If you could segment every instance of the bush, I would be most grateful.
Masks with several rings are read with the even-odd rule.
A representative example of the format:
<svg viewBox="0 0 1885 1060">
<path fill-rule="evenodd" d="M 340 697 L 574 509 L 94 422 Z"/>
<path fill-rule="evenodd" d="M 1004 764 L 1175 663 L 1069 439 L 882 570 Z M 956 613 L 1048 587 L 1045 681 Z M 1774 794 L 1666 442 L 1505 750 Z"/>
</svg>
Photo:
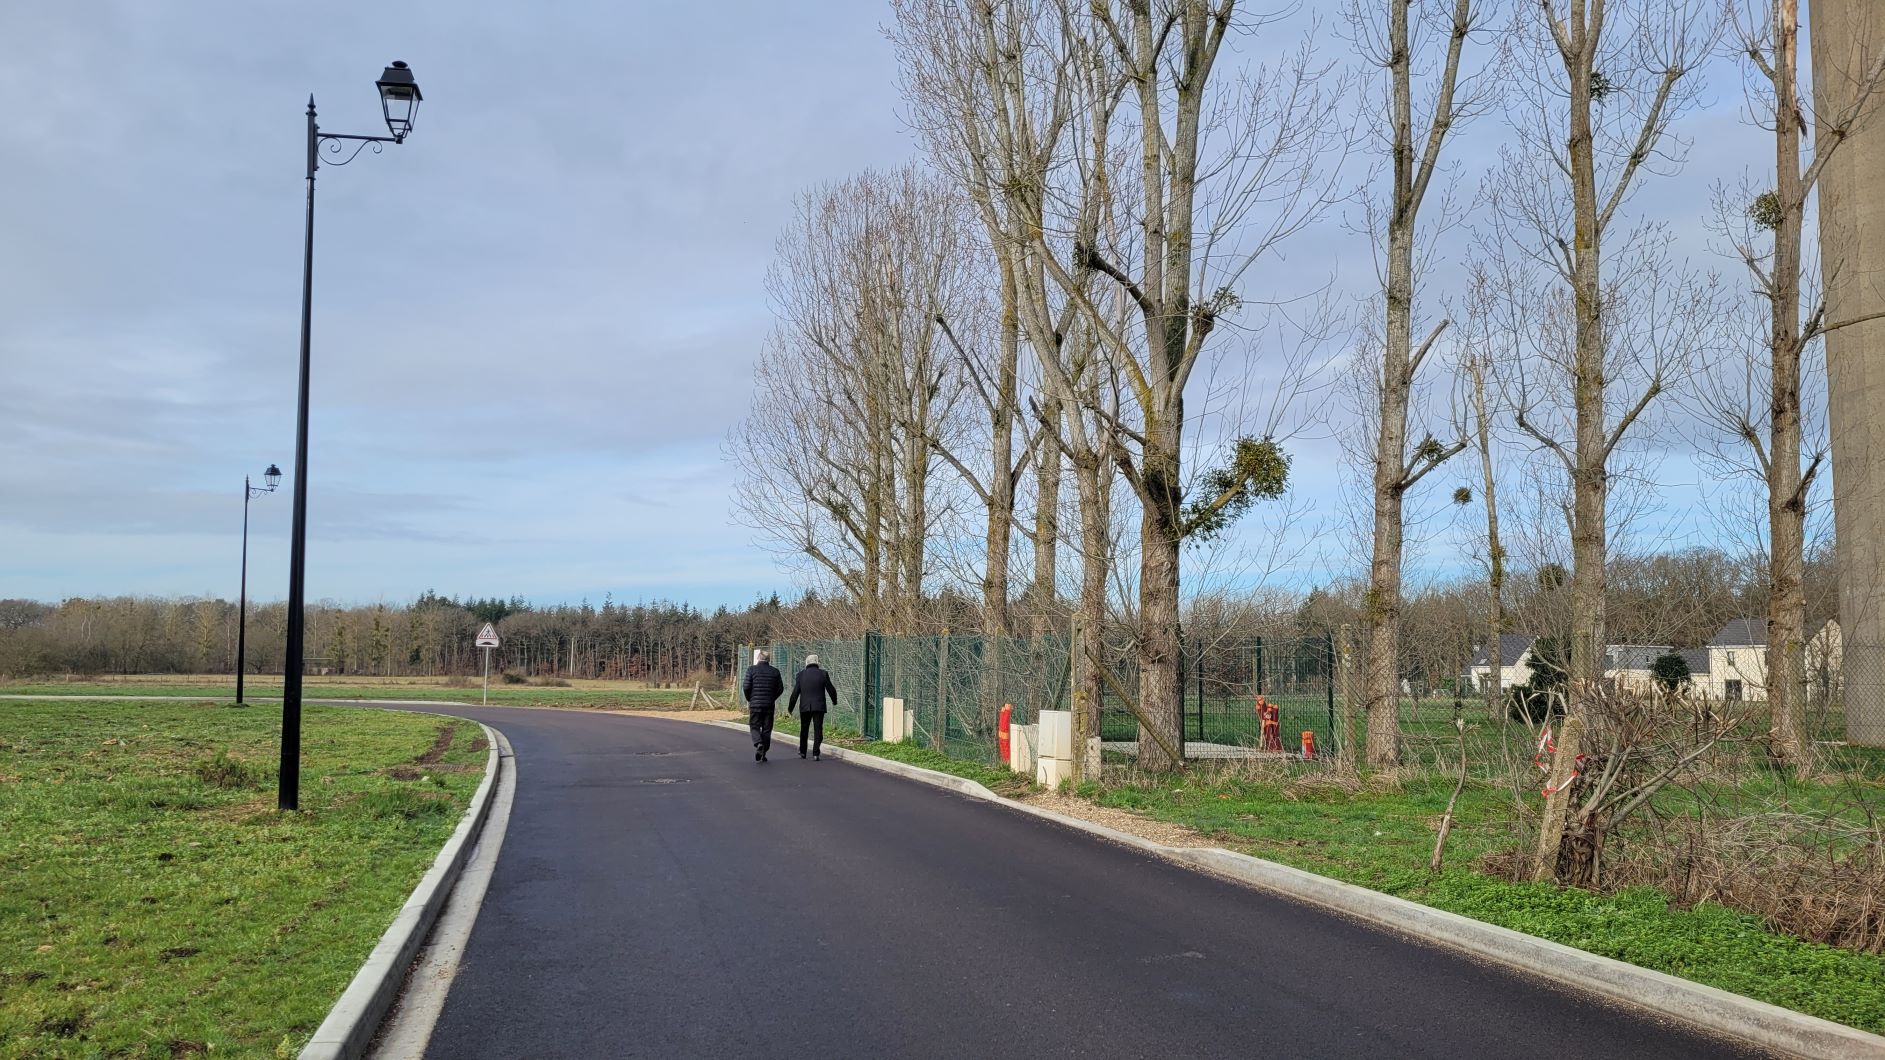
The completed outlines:
<svg viewBox="0 0 1885 1060">
<path fill-rule="evenodd" d="M 522 673 L 508 669 L 500 672 L 501 683 L 508 685 L 525 685 L 529 683 L 529 679 Z"/>
</svg>

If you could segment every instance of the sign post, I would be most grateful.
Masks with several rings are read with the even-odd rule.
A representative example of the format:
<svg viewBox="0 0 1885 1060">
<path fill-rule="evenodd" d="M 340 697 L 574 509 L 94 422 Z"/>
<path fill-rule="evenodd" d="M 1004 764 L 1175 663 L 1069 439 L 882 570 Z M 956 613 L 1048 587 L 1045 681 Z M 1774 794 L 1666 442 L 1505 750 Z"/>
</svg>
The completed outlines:
<svg viewBox="0 0 1885 1060">
<path fill-rule="evenodd" d="M 489 665 L 492 649 L 500 646 L 500 639 L 493 623 L 486 622 L 480 631 L 475 642 L 477 646 L 483 649 L 483 703 L 488 706 Z"/>
</svg>

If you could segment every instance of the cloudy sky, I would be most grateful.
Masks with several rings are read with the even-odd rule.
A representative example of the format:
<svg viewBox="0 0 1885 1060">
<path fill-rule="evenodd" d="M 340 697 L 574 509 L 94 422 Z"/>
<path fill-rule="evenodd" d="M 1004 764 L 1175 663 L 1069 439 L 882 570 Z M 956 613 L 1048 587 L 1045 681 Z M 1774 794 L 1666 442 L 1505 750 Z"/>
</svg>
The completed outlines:
<svg viewBox="0 0 1885 1060">
<path fill-rule="evenodd" d="M 899 117 L 885 0 L 731 0 L 708 7 L 668 3 L 331 2 L 15 0 L 0 6 L 0 220 L 0 596 L 235 593 L 243 475 L 292 462 L 303 195 L 303 110 L 313 92 L 327 132 L 382 132 L 373 80 L 391 59 L 409 60 L 427 96 L 410 142 L 320 176 L 316 248 L 309 597 L 347 601 L 400 600 L 423 590 L 553 600 L 677 597 L 712 606 L 792 584 L 730 517 L 724 439 L 747 405 L 750 367 L 770 322 L 761 282 L 793 196 L 808 185 L 912 158 L 915 144 Z M 1713 268 L 1696 204 L 1760 142 L 1741 124 L 1739 80 L 1718 70 L 1708 107 L 1684 127 L 1698 142 L 1688 169 L 1638 201 L 1676 222 L 1688 255 Z M 284 595 L 290 498 L 285 489 L 252 504 L 251 591 L 262 599 Z M 1373 274 L 1367 252 L 1332 219 L 1284 267 L 1361 289 Z M 1298 451 L 1302 525 L 1338 517 L 1332 445 L 1305 439 Z M 1461 147 L 1465 195 L 1501 136 L 1492 116 Z M 1293 576 L 1314 579 L 1343 561 L 1318 552 Z M 1665 475 L 1678 496 L 1697 476 L 1679 460 Z"/>
</svg>

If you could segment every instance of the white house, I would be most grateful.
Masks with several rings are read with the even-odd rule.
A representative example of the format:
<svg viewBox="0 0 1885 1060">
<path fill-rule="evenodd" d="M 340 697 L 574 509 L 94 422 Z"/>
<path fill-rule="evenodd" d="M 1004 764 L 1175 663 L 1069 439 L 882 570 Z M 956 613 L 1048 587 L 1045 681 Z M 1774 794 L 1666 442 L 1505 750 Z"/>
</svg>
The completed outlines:
<svg viewBox="0 0 1885 1060">
<path fill-rule="evenodd" d="M 1709 666 L 1706 678 L 1697 675 L 1693 682 L 1696 692 L 1709 697 L 1729 701 L 1766 701 L 1766 651 L 1767 639 L 1765 618 L 1739 618 L 1730 621 L 1713 637 L 1707 647 Z"/>
<path fill-rule="evenodd" d="M 1525 683 L 1532 677 L 1531 650 L 1536 637 L 1527 633 L 1512 633 L 1499 636 L 1499 659 L 1501 688 L 1511 688 Z M 1467 675 L 1474 690 L 1483 691 L 1488 688 L 1492 677 L 1492 664 L 1485 645 L 1481 645 L 1469 666 Z"/>
<path fill-rule="evenodd" d="M 1614 644 L 1606 646 L 1604 662 L 1605 676 L 1617 689 L 1628 692 L 1647 692 L 1653 683 L 1653 665 L 1657 658 L 1673 650 L 1670 645 L 1644 645 Z"/>
</svg>

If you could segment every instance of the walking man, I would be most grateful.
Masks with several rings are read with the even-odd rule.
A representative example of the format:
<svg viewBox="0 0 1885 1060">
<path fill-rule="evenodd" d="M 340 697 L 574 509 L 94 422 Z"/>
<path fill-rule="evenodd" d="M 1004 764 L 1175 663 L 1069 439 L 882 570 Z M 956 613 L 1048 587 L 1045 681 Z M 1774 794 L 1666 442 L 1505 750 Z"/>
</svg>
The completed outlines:
<svg viewBox="0 0 1885 1060">
<path fill-rule="evenodd" d="M 743 682 L 742 691 L 749 708 L 749 727 L 755 749 L 755 761 L 764 763 L 770 746 L 777 700 L 784 692 L 784 682 L 779 670 L 770 664 L 770 652 L 758 651 L 756 662 L 749 669 Z"/>
<path fill-rule="evenodd" d="M 811 740 L 811 760 L 819 760 L 822 743 L 823 721 L 829 704 L 836 705 L 837 691 L 828 674 L 819 664 L 817 654 L 807 655 L 805 667 L 795 676 L 794 686 L 788 705 L 788 715 L 802 705 L 799 747 L 800 758 L 805 759 L 807 752 L 807 737 Z"/>
</svg>

